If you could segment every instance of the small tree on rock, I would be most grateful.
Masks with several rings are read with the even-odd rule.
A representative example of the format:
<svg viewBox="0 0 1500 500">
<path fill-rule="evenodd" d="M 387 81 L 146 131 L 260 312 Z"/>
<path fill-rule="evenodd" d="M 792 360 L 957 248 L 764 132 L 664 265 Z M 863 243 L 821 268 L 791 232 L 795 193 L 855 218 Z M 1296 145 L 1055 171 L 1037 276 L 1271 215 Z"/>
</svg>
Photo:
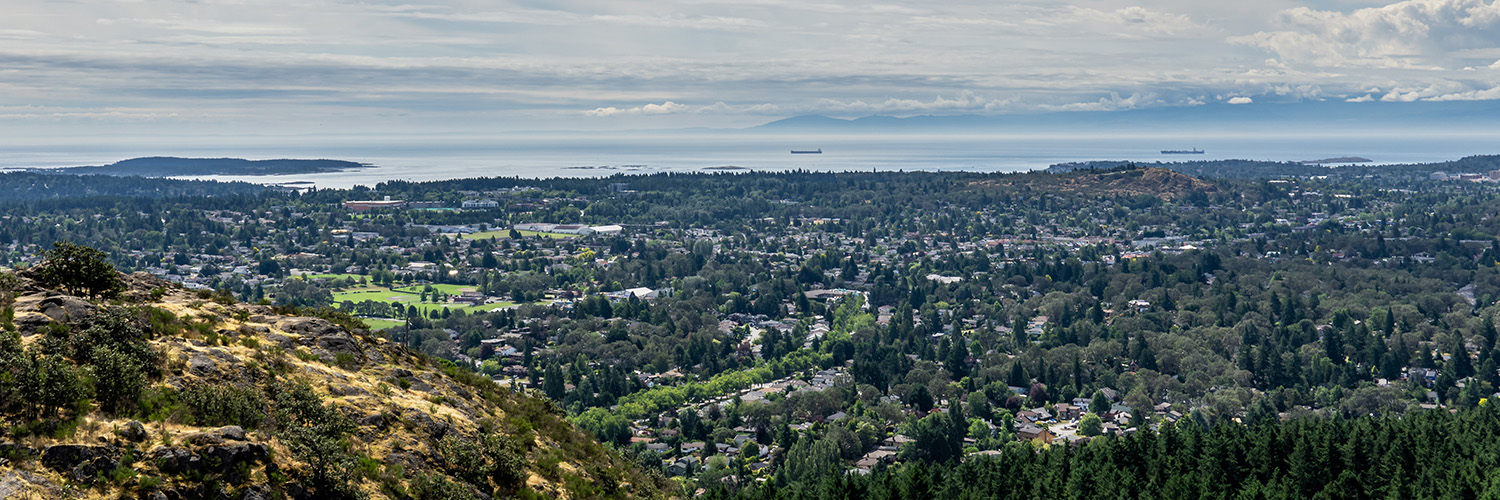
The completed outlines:
<svg viewBox="0 0 1500 500">
<path fill-rule="evenodd" d="M 107 261 L 107 255 L 100 250 L 68 242 L 56 242 L 52 249 L 45 252 L 44 260 L 36 269 L 36 281 L 49 288 L 59 288 L 71 294 L 108 299 L 116 298 L 125 288 L 114 266 Z"/>
</svg>

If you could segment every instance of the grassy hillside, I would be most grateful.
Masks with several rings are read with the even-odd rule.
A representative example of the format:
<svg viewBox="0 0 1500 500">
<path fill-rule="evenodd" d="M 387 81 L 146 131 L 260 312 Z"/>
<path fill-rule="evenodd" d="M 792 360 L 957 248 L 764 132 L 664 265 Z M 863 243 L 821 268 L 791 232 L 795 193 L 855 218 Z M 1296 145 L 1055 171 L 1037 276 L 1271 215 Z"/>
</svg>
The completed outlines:
<svg viewBox="0 0 1500 500">
<path fill-rule="evenodd" d="M 92 301 L 43 288 L 29 278 L 0 273 L 0 432 L 0 498 L 163 498 L 659 498 L 666 483 L 645 474 L 570 424 L 551 401 L 518 393 L 442 361 L 429 359 L 366 333 L 360 324 L 346 316 L 308 317 L 264 306 L 249 306 L 177 289 L 146 275 L 125 276 L 126 291 L 115 301 Z"/>
</svg>

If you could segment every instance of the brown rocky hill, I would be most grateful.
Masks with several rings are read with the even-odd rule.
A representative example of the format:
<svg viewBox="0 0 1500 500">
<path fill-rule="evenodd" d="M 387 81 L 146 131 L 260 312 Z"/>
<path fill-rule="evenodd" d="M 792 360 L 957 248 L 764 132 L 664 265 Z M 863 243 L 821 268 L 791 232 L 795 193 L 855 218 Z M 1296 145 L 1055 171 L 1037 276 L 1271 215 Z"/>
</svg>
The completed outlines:
<svg viewBox="0 0 1500 500">
<path fill-rule="evenodd" d="M 1124 168 L 1111 170 L 1080 170 L 1063 173 L 1032 172 L 971 183 L 971 189 L 1004 188 L 1009 190 L 1036 191 L 1055 193 L 1070 193 L 1087 196 L 1110 197 L 1149 195 L 1171 200 L 1180 199 L 1193 192 L 1213 193 L 1218 191 L 1217 186 L 1201 179 L 1163 168 Z"/>
<path fill-rule="evenodd" d="M 510 390 L 442 361 L 425 358 L 384 339 L 373 337 L 341 316 L 307 317 L 265 306 L 239 305 L 220 297 L 190 292 L 143 274 L 123 276 L 127 289 L 114 301 L 92 301 L 43 288 L 29 277 L 0 272 L 0 412 L 0 498 L 234 498 L 660 498 L 668 482 L 644 473 L 573 426 L 551 401 Z"/>
</svg>

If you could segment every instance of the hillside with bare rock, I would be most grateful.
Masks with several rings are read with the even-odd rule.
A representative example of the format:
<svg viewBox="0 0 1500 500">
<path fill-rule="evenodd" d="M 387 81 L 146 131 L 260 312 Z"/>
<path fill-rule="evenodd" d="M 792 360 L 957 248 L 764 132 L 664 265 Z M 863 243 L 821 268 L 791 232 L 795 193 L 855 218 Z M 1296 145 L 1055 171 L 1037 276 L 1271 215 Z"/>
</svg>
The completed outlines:
<svg viewBox="0 0 1500 500">
<path fill-rule="evenodd" d="M 58 291 L 37 269 L 0 273 L 0 418 L 0 498 L 140 498 L 163 499 L 226 498 L 660 498 L 667 483 L 643 472 L 571 425 L 552 401 L 518 393 L 442 361 L 421 356 L 394 343 L 369 335 L 347 316 L 325 313 L 316 318 L 273 307 L 237 304 L 225 297 L 187 291 L 145 274 L 120 275 L 119 285 L 92 299 Z"/>
</svg>

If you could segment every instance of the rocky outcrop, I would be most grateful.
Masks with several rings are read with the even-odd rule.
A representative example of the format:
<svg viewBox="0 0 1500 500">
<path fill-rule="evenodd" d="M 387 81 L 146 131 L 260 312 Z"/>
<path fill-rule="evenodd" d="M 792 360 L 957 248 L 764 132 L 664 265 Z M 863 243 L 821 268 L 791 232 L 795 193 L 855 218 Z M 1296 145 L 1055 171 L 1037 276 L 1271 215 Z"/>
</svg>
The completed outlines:
<svg viewBox="0 0 1500 500">
<path fill-rule="evenodd" d="M 25 470 L 10 470 L 0 475 L 0 499 L 21 498 L 57 498 L 62 490 L 56 484 L 42 476 Z"/>
<path fill-rule="evenodd" d="M 98 447 L 71 444 L 50 446 L 43 452 L 41 460 L 43 465 L 55 471 L 67 475 L 74 481 L 86 484 L 92 483 L 101 473 L 115 468 L 117 464 L 116 459 L 117 451 L 110 447 Z"/>
</svg>

